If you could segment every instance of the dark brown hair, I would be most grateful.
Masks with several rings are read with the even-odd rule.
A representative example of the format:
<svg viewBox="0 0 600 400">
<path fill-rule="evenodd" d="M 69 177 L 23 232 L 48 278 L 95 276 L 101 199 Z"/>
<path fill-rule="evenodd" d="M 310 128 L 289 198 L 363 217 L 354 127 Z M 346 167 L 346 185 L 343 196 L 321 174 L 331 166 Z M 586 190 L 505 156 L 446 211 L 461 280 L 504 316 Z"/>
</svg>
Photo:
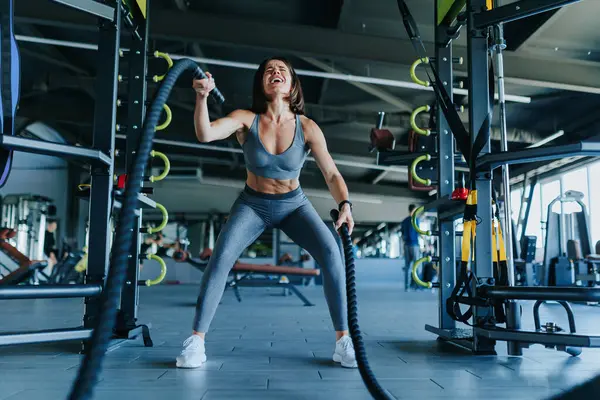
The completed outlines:
<svg viewBox="0 0 600 400">
<path fill-rule="evenodd" d="M 303 93 L 300 81 L 290 61 L 283 57 L 278 56 L 265 59 L 260 65 L 254 76 L 253 87 L 253 97 L 251 111 L 258 114 L 266 113 L 268 100 L 264 92 L 263 79 L 267 64 L 273 60 L 277 60 L 282 61 L 286 65 L 290 72 L 292 82 L 291 83 L 291 87 L 290 94 L 288 98 L 290 105 L 290 109 L 293 113 L 302 115 L 305 113 L 304 108 L 304 100 Z"/>
</svg>

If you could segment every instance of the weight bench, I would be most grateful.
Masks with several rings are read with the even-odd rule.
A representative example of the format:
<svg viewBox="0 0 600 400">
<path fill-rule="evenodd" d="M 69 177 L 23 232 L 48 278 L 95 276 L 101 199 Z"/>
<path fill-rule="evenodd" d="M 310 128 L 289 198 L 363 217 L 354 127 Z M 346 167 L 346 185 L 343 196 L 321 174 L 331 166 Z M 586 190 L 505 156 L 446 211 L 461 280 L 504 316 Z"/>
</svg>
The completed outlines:
<svg viewBox="0 0 600 400">
<path fill-rule="evenodd" d="M 26 256 L 20 252 L 13 246 L 6 241 L 17 234 L 14 230 L 6 228 L 0 228 L 0 251 L 3 253 L 20 266 L 19 267 L 0 279 L 0 285 L 17 285 L 25 282 L 35 275 L 37 271 L 41 271 L 47 267 L 47 261 L 41 261 L 31 260 Z"/>
<path fill-rule="evenodd" d="M 316 277 L 320 275 L 320 269 L 309 269 L 297 267 L 281 266 L 265 264 L 253 264 L 236 262 L 231 270 L 232 276 L 228 282 L 226 287 L 233 289 L 235 295 L 238 301 L 243 301 L 238 287 L 283 287 L 285 296 L 288 290 L 302 300 L 305 306 L 315 306 L 302 293 L 296 286 L 290 283 L 286 276 L 287 275 Z M 173 259 L 179 262 L 186 262 L 196 268 L 203 272 L 212 253 L 211 249 L 206 249 L 200 254 L 199 259 L 194 259 L 186 252 L 178 251 L 173 255 Z M 256 274 L 267 275 L 277 275 L 280 279 L 260 278 L 255 276 Z"/>
</svg>

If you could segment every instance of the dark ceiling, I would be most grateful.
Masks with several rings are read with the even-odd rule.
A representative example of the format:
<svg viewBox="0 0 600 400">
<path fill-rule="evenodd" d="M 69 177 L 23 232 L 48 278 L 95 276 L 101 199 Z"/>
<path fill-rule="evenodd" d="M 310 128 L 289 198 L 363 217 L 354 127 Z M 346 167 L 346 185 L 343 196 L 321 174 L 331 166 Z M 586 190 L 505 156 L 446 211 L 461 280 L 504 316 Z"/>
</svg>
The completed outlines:
<svg viewBox="0 0 600 400">
<path fill-rule="evenodd" d="M 404 30 L 395 0 L 340 0 L 152 0 L 150 14 L 151 48 L 174 54 L 212 59 L 203 66 L 211 71 L 227 100 L 223 107 L 212 107 L 214 118 L 236 109 L 249 107 L 253 70 L 216 65 L 214 60 L 255 64 L 271 55 L 280 54 L 290 58 L 297 69 L 334 72 L 404 81 L 410 81 L 408 67 L 416 57 Z M 566 133 L 553 144 L 567 143 L 600 133 L 600 35 L 597 31 L 600 0 L 585 1 L 531 18 L 506 25 L 509 50 L 505 55 L 506 93 L 531 97 L 530 104 L 507 102 L 509 131 L 526 131 L 512 138 L 511 149 L 521 148 L 562 129 Z M 21 98 L 19 116 L 28 121 L 42 121 L 57 129 L 67 141 L 90 145 L 94 103 L 95 51 L 62 46 L 30 43 L 30 37 L 97 44 L 95 17 L 45 0 L 22 0 L 16 3 L 16 32 L 22 36 L 19 43 L 22 60 Z M 376 156 L 368 151 L 369 129 L 374 126 L 378 111 L 387 111 L 386 126 L 396 135 L 400 148 L 407 143 L 408 111 L 433 101 L 431 92 L 373 84 L 355 84 L 340 80 L 303 76 L 302 83 L 307 105 L 307 115 L 318 122 L 324 131 L 334 158 L 372 164 Z M 156 145 L 172 157 L 174 166 L 200 166 L 206 176 L 237 178 L 243 176 L 243 160 L 238 156 L 220 152 Z M 343 165 L 340 169 L 350 184 L 370 186 L 369 193 L 419 198 L 422 194 L 407 191 L 407 173 L 393 171 L 380 178 L 381 171 Z M 169 102 L 174 114 L 173 123 L 158 138 L 194 143 L 192 114 L 194 97 L 189 80 L 182 79 Z M 434 0 L 407 0 L 419 26 L 428 50 L 432 54 Z M 455 55 L 466 55 L 466 40 L 463 34 L 455 43 Z M 160 73 L 163 67 L 162 60 L 151 60 L 150 74 Z M 315 165 L 308 163 L 305 174 L 308 180 L 319 174 Z M 456 76 L 465 77 L 466 65 L 457 66 Z M 467 96 L 456 96 L 457 102 L 467 104 Z M 123 46 L 127 46 L 129 36 L 123 36 Z M 126 98 L 125 84 L 119 95 Z"/>
</svg>

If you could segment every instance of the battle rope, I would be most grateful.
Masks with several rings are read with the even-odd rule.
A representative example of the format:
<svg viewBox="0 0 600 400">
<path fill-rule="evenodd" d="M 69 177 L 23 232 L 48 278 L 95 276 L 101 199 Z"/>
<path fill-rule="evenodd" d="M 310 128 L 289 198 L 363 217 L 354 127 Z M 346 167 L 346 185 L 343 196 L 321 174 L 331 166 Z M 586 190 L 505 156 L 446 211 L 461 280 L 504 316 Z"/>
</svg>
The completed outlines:
<svg viewBox="0 0 600 400">
<path fill-rule="evenodd" d="M 349 328 L 355 351 L 360 374 L 368 390 L 375 400 L 389 400 L 394 399 L 378 382 L 374 374 L 369 365 L 366 352 L 358 322 L 358 303 L 355 285 L 355 270 L 352 244 L 347 225 L 343 224 L 340 229 L 345 259 L 346 271 L 347 308 Z M 330 214 L 333 220 L 337 221 L 339 214 L 338 210 L 331 210 Z"/>
<path fill-rule="evenodd" d="M 86 353 L 82 363 L 76 380 L 69 396 L 70 400 L 90 399 L 102 370 L 102 362 L 112 335 L 116 319 L 119 300 L 126 275 L 134 227 L 135 211 L 137 204 L 145 169 L 151 152 L 156 127 L 159 121 L 163 108 L 175 83 L 182 73 L 188 70 L 193 70 L 200 79 L 205 77 L 194 61 L 187 59 L 181 59 L 167 73 L 147 113 L 142 133 L 131 172 L 127 179 L 122 206 L 119 215 L 116 237 L 112 250 L 111 265 L 102 298 L 97 325 L 93 331 L 89 349 Z M 215 88 L 211 94 L 218 102 L 224 100 L 219 91 Z"/>
</svg>

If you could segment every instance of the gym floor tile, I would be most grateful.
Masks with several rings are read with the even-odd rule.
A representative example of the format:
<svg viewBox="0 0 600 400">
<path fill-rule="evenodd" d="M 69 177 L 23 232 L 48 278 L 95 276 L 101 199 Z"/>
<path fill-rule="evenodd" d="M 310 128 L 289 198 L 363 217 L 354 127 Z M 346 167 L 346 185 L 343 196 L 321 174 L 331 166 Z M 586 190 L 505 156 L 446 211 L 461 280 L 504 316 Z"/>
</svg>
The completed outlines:
<svg viewBox="0 0 600 400">
<path fill-rule="evenodd" d="M 467 378 L 470 374 L 465 370 L 440 370 L 436 371 L 420 369 L 411 369 L 392 367 L 385 367 L 373 366 L 372 369 L 378 379 L 383 381 L 388 380 L 421 379 L 428 379 L 439 374 L 450 378 L 459 380 Z M 349 370 L 336 368 L 334 369 L 328 369 L 320 370 L 319 372 L 323 380 L 334 380 L 353 381 L 361 379 L 358 370 Z"/>
<path fill-rule="evenodd" d="M 229 400 L 233 399 L 256 400 L 279 400 L 283 399 L 290 400 L 330 400 L 334 399 L 353 400 L 372 400 L 372 398 L 366 390 L 327 390 L 323 391 L 305 390 L 301 391 L 281 390 L 270 390 L 252 391 L 213 390 L 208 390 L 202 400 Z"/>
<path fill-rule="evenodd" d="M 139 389 L 135 390 L 119 389 L 114 389 L 110 390 L 104 389 L 99 389 L 95 390 L 93 400 L 114 400 L 124 398 L 131 400 L 163 400 L 167 399 L 186 400 L 201 400 L 205 393 L 205 390 L 180 390 L 175 387 L 170 389 Z M 66 391 L 28 389 L 15 394 L 5 399 L 0 397 L 1 400 L 29 400 L 52 399 L 56 400 L 65 398 L 67 393 Z"/>
<path fill-rule="evenodd" d="M 231 292 L 226 292 L 206 341 L 208 363 L 196 370 L 175 369 L 175 359 L 190 331 L 197 291 L 197 285 L 140 287 L 139 323 L 150 323 L 154 347 L 146 349 L 140 339 L 127 342 L 106 355 L 100 380 L 95 391 L 94 400 L 114 400 L 120 398 L 147 400 L 221 400 L 235 398 L 253 400 L 290 399 L 309 400 L 358 400 L 371 399 L 356 369 L 344 369 L 332 361 L 335 339 L 322 289 L 318 287 L 301 288 L 316 307 L 305 307 L 294 297 L 274 296 L 275 292 L 257 288 L 243 290 L 243 302 L 239 304 Z M 437 324 L 437 297 L 429 293 L 408 293 L 389 287 L 359 288 L 360 321 L 371 366 L 383 386 L 398 399 L 433 400 L 451 399 L 474 400 L 544 400 L 600 373 L 600 349 L 585 349 L 580 357 L 572 358 L 565 353 L 536 346 L 525 350 L 522 357 L 506 356 L 506 344 L 501 342 L 497 345 L 498 356 L 474 356 L 460 349 L 437 341 L 435 336 L 424 330 L 424 324 Z M 0 347 L 0 400 L 53 400 L 65 398 L 71 388 L 82 360 L 79 343 L 55 343 L 24 346 Z M 75 327 L 81 323 L 81 300 L 76 299 L 11 301 L 11 308 L 0 308 L 0 329 L 9 330 Z M 597 308 L 573 305 L 579 331 L 600 327 L 600 316 Z M 563 325 L 564 315 L 555 306 L 541 308 L 542 321 L 554 320 Z M 524 328 L 531 329 L 531 303 L 524 302 Z"/>
</svg>

